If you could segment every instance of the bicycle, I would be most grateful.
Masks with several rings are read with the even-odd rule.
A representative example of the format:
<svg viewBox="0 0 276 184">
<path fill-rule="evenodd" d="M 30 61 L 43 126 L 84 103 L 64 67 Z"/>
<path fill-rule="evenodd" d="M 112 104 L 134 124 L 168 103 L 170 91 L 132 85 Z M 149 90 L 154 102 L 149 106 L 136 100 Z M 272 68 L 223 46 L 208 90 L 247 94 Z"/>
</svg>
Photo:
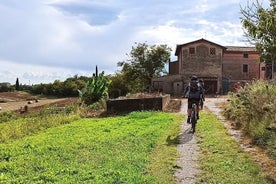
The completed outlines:
<svg viewBox="0 0 276 184">
<path fill-rule="evenodd" d="M 195 132 L 197 121 L 197 115 L 196 110 L 197 106 L 196 103 L 193 103 L 192 105 L 191 120 L 191 129 L 192 133 L 196 133 Z"/>
</svg>

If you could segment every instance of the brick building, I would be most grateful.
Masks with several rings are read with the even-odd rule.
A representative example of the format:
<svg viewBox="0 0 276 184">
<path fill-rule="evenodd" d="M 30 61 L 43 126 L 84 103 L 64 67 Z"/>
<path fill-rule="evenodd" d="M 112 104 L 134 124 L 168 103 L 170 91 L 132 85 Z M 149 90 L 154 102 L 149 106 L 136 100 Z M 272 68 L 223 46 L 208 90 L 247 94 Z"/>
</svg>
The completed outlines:
<svg viewBox="0 0 276 184">
<path fill-rule="evenodd" d="M 251 80 L 264 78 L 265 73 L 263 64 L 259 62 L 259 54 L 254 47 L 223 46 L 204 39 L 194 41 L 176 46 L 175 56 L 177 56 L 177 61 L 171 62 L 169 64 L 169 74 L 166 76 L 152 79 L 152 85 L 154 90 L 161 91 L 176 96 L 182 95 L 184 89 L 190 80 L 191 75 L 197 75 L 199 79 L 204 79 L 206 94 L 214 94 L 216 93 L 225 94 L 233 89 L 233 85 L 237 82 L 247 82 Z"/>
</svg>

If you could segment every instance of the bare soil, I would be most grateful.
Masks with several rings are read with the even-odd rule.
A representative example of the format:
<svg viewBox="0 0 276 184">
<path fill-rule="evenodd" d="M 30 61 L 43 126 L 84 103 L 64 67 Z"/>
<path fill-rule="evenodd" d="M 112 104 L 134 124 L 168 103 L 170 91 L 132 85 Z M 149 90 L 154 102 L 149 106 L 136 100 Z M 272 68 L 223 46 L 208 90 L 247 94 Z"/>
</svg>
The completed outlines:
<svg viewBox="0 0 276 184">
<path fill-rule="evenodd" d="M 15 111 L 19 112 L 20 110 L 26 106 L 28 106 L 28 111 L 34 111 L 48 105 L 55 105 L 61 107 L 63 107 L 77 100 L 75 99 L 77 98 L 56 98 L 52 99 L 46 98 L 41 98 L 37 96 L 34 96 L 24 92 L 2 92 L 4 93 L 0 93 L 0 97 L 1 101 L 3 101 L 0 105 L 1 112 L 11 111 Z"/>
</svg>

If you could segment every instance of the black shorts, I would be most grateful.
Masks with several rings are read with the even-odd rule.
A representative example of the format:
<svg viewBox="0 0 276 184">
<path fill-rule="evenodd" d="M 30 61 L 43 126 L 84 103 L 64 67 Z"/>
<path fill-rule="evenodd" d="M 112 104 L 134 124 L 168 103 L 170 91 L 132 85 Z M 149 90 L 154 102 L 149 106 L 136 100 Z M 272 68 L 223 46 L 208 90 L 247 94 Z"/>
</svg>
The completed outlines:
<svg viewBox="0 0 276 184">
<path fill-rule="evenodd" d="M 192 99 L 188 99 L 188 109 L 191 109 L 192 108 L 192 104 L 195 103 L 198 107 L 200 100 L 201 99 L 195 98 L 190 98 Z"/>
</svg>

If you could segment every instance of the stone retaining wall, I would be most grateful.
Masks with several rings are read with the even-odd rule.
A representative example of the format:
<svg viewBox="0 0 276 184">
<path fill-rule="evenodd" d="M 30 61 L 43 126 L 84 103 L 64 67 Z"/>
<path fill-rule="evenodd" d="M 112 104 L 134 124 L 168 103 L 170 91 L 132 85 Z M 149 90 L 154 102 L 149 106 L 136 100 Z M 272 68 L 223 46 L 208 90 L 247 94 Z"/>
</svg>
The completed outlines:
<svg viewBox="0 0 276 184">
<path fill-rule="evenodd" d="M 117 99 L 111 99 L 107 101 L 107 112 L 110 113 L 126 113 L 134 111 L 152 110 L 157 111 L 164 111 L 165 107 L 169 101 L 170 99 L 170 95 L 166 95 L 164 96 L 153 97 L 137 98 Z"/>
</svg>

